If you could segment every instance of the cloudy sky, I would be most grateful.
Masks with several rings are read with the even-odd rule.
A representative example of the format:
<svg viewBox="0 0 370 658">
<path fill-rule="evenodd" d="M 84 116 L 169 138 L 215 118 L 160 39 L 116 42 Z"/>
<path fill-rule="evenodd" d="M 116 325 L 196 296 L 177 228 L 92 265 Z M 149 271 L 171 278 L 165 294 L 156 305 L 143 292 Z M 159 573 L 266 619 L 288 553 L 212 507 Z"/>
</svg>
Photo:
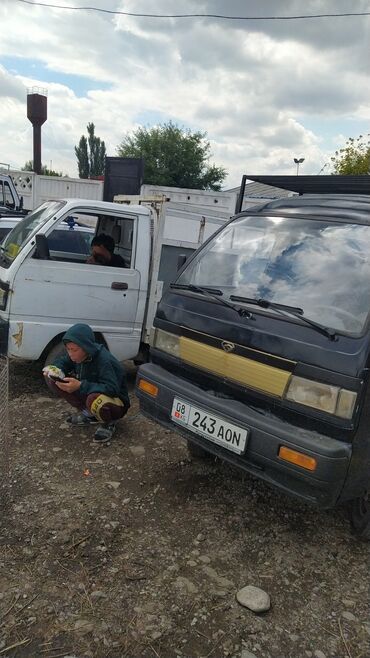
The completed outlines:
<svg viewBox="0 0 370 658">
<path fill-rule="evenodd" d="M 32 157 L 32 128 L 26 117 L 26 87 L 39 86 L 48 89 L 48 119 L 43 128 L 43 163 L 72 176 L 78 175 L 74 148 L 89 121 L 94 121 L 97 135 L 106 141 L 108 155 L 116 155 L 116 148 L 125 134 L 140 126 L 150 126 L 170 120 L 188 129 L 207 131 L 215 164 L 225 166 L 229 173 L 225 187 L 238 185 L 242 174 L 295 173 L 294 157 L 305 157 L 300 173 L 317 174 L 347 138 L 370 132 L 370 95 L 369 72 L 370 16 L 335 17 L 300 20 L 223 20 L 211 17 L 183 18 L 147 18 L 35 6 L 16 0 L 0 0 L 0 161 L 19 167 Z M 161 14 L 190 13 L 254 17 L 370 11 L 369 0 L 230 0 L 39 0 L 59 6 L 93 6 L 115 11 Z M 331 172 L 328 164 L 323 173 Z"/>
</svg>

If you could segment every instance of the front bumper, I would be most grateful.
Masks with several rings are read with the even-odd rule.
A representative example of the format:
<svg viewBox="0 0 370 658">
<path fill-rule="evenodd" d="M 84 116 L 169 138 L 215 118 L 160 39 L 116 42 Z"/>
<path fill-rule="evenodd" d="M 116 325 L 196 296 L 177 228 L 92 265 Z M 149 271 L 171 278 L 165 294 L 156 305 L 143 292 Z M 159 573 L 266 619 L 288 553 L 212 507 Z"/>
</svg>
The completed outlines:
<svg viewBox="0 0 370 658">
<path fill-rule="evenodd" d="M 352 453 L 351 445 L 315 432 L 302 429 L 278 418 L 270 412 L 255 409 L 234 400 L 217 397 L 211 392 L 204 391 L 186 380 L 172 374 L 159 366 L 150 363 L 140 367 L 137 377 L 137 382 L 142 378 L 157 386 L 159 391 L 156 398 L 144 392 L 136 386 L 136 394 L 139 399 L 141 411 L 148 417 L 177 432 L 198 446 L 248 472 L 287 493 L 324 508 L 332 508 L 338 502 L 346 477 Z M 222 417 L 229 422 L 249 429 L 248 443 L 244 455 L 238 455 L 218 445 L 172 421 L 171 416 L 173 401 L 175 397 Z M 314 457 L 317 461 L 317 469 L 312 472 L 284 461 L 277 456 L 281 445 Z"/>
<path fill-rule="evenodd" d="M 8 346 L 9 326 L 9 322 L 4 320 L 0 318 L 0 354 L 3 355 L 7 355 L 8 351 Z"/>
</svg>

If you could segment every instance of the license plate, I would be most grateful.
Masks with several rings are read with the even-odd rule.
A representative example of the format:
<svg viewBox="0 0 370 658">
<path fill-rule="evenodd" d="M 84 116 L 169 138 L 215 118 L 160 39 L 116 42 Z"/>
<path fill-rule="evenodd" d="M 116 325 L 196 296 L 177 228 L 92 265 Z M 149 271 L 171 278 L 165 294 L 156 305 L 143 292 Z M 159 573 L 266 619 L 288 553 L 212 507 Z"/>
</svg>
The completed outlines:
<svg viewBox="0 0 370 658">
<path fill-rule="evenodd" d="M 247 429 L 237 426 L 226 421 L 222 418 L 185 402 L 179 399 L 175 398 L 172 405 L 171 417 L 173 421 L 181 425 L 185 426 L 190 430 L 205 437 L 209 440 L 238 454 L 242 454 L 245 449 L 249 431 Z"/>
</svg>

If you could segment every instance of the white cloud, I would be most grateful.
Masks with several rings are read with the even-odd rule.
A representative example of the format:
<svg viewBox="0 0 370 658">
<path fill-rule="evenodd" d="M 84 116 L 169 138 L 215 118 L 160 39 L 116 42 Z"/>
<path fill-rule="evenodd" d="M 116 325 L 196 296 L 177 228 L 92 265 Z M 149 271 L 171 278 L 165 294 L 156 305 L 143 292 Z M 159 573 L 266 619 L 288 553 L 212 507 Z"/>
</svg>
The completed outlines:
<svg viewBox="0 0 370 658">
<path fill-rule="evenodd" d="M 4 99 L 9 98 L 15 99 L 20 101 L 24 100 L 25 96 L 25 91 L 21 83 L 16 78 L 6 71 L 4 67 L 0 65 L 0 98 Z"/>
<path fill-rule="evenodd" d="M 292 158 L 297 155 L 306 157 L 302 173 L 317 173 L 330 155 L 323 147 L 339 133 L 346 134 L 346 120 L 356 120 L 361 132 L 368 132 L 369 96 L 367 53 L 369 18 L 343 18 L 306 21 L 222 21 L 215 19 L 148 19 L 34 7 L 8 0 L 0 4 L 1 41 L 0 56 L 6 58 L 0 69 L 0 159 L 19 166 L 32 156 L 32 128 L 26 118 L 25 87 L 35 84 L 48 87 L 48 120 L 43 129 L 43 161 L 72 175 L 77 175 L 74 148 L 89 121 L 94 121 L 98 135 L 107 142 L 109 155 L 113 155 L 124 134 L 138 126 L 138 116 L 161 116 L 196 130 L 208 131 L 214 162 L 229 169 L 229 186 L 237 184 L 242 173 L 290 173 L 294 168 Z M 235 0 L 229 6 L 219 0 L 154 0 L 108 0 L 100 5 L 106 9 L 153 13 L 231 13 L 235 15 L 274 15 L 349 11 L 347 0 L 308 0 L 304 5 L 298 0 Z M 13 73 L 14 58 L 22 58 L 18 70 L 23 72 L 22 62 L 36 62 L 35 77 Z M 84 76 L 84 83 L 90 79 L 92 90 L 82 96 L 72 91 L 79 86 L 79 77 L 72 82 L 71 75 Z M 367 10 L 366 0 L 357 0 L 355 11 Z M 46 82 L 41 65 L 46 68 L 54 82 Z M 330 133 L 330 120 L 335 126 Z"/>
</svg>

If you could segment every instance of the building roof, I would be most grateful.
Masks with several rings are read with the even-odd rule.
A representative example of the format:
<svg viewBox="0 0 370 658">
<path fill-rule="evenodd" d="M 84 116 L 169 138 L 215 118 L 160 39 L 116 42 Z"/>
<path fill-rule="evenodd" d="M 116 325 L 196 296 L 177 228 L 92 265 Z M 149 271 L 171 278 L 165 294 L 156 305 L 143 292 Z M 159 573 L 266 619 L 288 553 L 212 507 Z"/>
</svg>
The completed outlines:
<svg viewBox="0 0 370 658">
<path fill-rule="evenodd" d="M 291 196 L 291 191 L 267 184 L 260 182 L 255 182 L 251 181 L 246 184 L 244 197 L 253 198 L 258 198 L 265 199 L 263 198 L 276 199 Z M 235 192 L 239 194 L 240 186 L 227 190 L 224 192 Z"/>
<path fill-rule="evenodd" d="M 345 176 L 341 175 L 320 175 L 304 176 L 306 175 L 284 176 L 269 175 L 263 176 L 253 176 L 247 175 L 247 179 L 263 185 L 271 186 L 275 189 L 279 188 L 300 194 L 345 194 L 370 195 L 370 175 Z M 245 196 L 249 196 L 250 185 L 246 183 L 245 192 Z"/>
</svg>

